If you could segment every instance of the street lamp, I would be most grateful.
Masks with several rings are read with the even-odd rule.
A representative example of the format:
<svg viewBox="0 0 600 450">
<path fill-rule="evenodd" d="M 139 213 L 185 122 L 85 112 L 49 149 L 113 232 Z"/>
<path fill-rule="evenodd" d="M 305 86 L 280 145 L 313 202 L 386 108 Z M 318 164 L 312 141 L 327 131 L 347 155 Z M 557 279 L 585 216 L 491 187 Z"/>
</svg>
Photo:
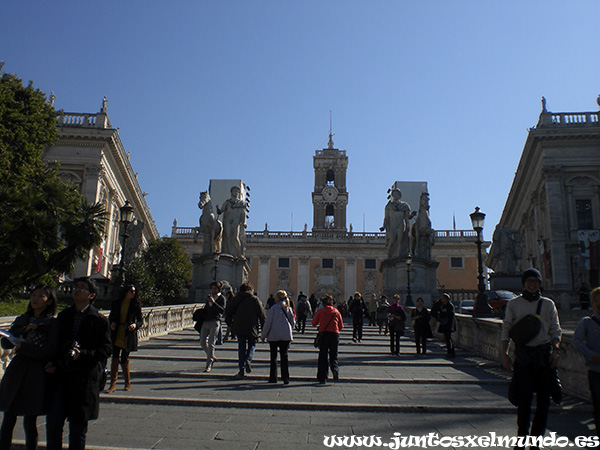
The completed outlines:
<svg viewBox="0 0 600 450">
<path fill-rule="evenodd" d="M 411 291 L 410 268 L 412 262 L 412 258 L 410 254 L 409 254 L 406 261 L 407 267 L 407 294 L 406 299 L 405 306 L 414 306 L 413 302 L 412 301 Z"/>
<path fill-rule="evenodd" d="M 485 214 L 481 212 L 479 207 L 476 207 L 474 212 L 470 214 L 473 229 L 477 232 L 477 241 L 476 241 L 478 252 L 478 287 L 479 293 L 477 296 L 475 307 L 473 311 L 473 316 L 478 317 L 493 317 L 492 310 L 488 302 L 488 298 L 485 292 L 485 287 L 483 271 L 482 252 L 482 233 L 484 225 Z"/>
<path fill-rule="evenodd" d="M 122 239 L 122 244 L 120 261 L 119 266 L 119 273 L 117 282 L 118 286 L 122 286 L 125 281 L 125 247 L 126 241 L 129 236 L 127 232 L 129 225 L 133 222 L 134 218 L 134 209 L 127 200 L 124 205 L 120 208 L 121 226 L 123 230 Z"/>
</svg>

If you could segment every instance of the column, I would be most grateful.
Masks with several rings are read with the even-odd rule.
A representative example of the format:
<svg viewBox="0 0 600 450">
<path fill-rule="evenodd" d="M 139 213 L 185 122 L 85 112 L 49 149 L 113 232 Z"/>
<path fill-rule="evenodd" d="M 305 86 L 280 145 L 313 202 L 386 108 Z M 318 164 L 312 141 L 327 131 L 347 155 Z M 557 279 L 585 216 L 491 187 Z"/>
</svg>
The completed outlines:
<svg viewBox="0 0 600 450">
<path fill-rule="evenodd" d="M 258 285 L 256 288 L 257 294 L 260 299 L 264 301 L 269 297 L 270 266 L 271 256 L 261 256 L 259 257 L 258 278 Z"/>
<path fill-rule="evenodd" d="M 356 268 L 356 258 L 352 257 L 348 257 L 345 261 L 345 270 L 344 274 L 345 278 L 344 295 L 344 299 L 346 299 L 353 295 L 357 291 Z"/>
<path fill-rule="evenodd" d="M 309 289 L 309 264 L 310 258 L 303 256 L 298 258 L 299 263 L 298 268 L 297 281 L 298 291 L 302 291 L 305 295 L 310 296 Z"/>
</svg>

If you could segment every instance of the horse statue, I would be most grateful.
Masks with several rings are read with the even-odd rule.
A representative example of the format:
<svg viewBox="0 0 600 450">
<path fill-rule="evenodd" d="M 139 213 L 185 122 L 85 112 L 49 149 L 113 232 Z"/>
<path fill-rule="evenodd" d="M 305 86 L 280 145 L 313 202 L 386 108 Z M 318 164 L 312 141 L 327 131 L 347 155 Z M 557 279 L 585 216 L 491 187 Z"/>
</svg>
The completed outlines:
<svg viewBox="0 0 600 450">
<path fill-rule="evenodd" d="M 199 221 L 199 227 L 198 232 L 203 234 L 203 247 L 202 254 L 206 254 L 221 253 L 221 242 L 223 227 L 221 222 L 217 219 L 213 212 L 211 197 L 207 191 L 205 191 L 200 193 L 198 206 L 202 211 Z"/>
<path fill-rule="evenodd" d="M 420 197 L 418 214 L 414 222 L 411 227 L 411 250 L 414 257 L 422 258 L 427 260 L 431 260 L 431 247 L 433 243 L 433 231 L 431 226 L 431 222 L 429 214 L 429 195 L 427 192 L 423 192 Z"/>
</svg>

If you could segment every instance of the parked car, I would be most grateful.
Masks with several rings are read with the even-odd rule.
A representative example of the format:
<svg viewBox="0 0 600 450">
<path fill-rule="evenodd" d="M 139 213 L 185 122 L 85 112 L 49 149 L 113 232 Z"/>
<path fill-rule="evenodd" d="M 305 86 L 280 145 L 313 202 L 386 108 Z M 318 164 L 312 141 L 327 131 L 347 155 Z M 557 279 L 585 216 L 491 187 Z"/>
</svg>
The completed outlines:
<svg viewBox="0 0 600 450">
<path fill-rule="evenodd" d="M 496 291 L 490 291 L 486 292 L 488 298 L 488 302 L 494 313 L 498 317 L 502 317 L 503 319 L 507 303 L 518 295 L 510 291 L 506 290 L 498 290 Z"/>
<path fill-rule="evenodd" d="M 459 302 L 458 309 L 458 313 L 472 315 L 474 307 L 475 300 L 468 299 L 464 299 Z"/>
</svg>

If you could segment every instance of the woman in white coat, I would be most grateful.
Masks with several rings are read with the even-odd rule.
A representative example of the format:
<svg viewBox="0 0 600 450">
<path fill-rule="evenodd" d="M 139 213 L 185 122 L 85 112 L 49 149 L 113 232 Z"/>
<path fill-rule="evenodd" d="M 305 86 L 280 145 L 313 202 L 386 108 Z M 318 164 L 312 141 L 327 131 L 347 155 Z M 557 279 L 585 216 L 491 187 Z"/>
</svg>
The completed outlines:
<svg viewBox="0 0 600 450">
<path fill-rule="evenodd" d="M 277 383 L 277 352 L 279 349 L 280 354 L 281 376 L 284 384 L 289 384 L 288 348 L 292 339 L 292 335 L 295 324 L 295 319 L 294 314 L 289 305 L 289 298 L 284 290 L 276 291 L 274 304 L 268 311 L 266 320 L 263 327 L 261 337 L 263 342 L 268 341 L 270 345 L 270 370 L 269 383 Z"/>
</svg>

